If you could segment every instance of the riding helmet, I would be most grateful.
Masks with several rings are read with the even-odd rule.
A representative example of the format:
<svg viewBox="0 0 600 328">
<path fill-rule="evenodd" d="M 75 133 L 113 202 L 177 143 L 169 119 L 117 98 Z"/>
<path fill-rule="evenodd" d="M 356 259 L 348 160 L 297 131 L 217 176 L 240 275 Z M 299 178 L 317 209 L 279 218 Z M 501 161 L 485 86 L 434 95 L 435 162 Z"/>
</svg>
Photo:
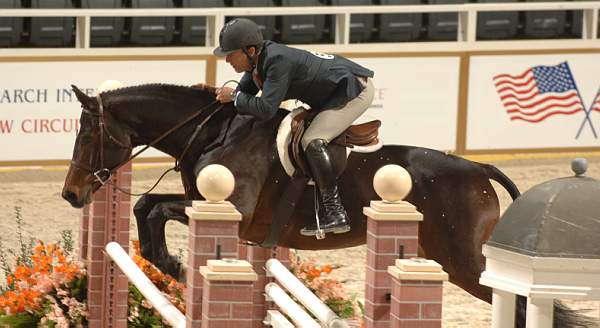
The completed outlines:
<svg viewBox="0 0 600 328">
<path fill-rule="evenodd" d="M 258 46 L 262 45 L 263 39 L 262 33 L 256 23 L 249 19 L 243 18 L 236 18 L 224 24 L 226 25 L 221 29 L 219 37 L 219 47 L 215 48 L 213 52 L 215 56 L 224 57 L 236 50 L 251 46 Z"/>
</svg>

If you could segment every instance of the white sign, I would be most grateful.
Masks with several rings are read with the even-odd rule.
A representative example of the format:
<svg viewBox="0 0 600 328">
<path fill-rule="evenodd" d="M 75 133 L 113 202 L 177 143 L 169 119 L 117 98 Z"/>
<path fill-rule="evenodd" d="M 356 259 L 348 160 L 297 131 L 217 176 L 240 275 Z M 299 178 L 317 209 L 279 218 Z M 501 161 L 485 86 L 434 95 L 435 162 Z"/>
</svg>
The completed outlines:
<svg viewBox="0 0 600 328">
<path fill-rule="evenodd" d="M 420 146 L 443 150 L 451 150 L 455 148 L 456 136 L 459 72 L 459 57 L 427 57 L 423 58 L 349 58 L 374 71 L 375 98 L 372 106 L 356 123 L 377 119 L 382 120 L 380 135 L 385 144 L 409 145 Z M 217 85 L 221 86 L 225 81 L 232 79 L 237 80 L 241 79 L 241 74 L 237 74 L 230 65 L 223 60 L 219 60 L 217 66 Z M 233 83 L 229 86 L 235 87 Z"/>
<path fill-rule="evenodd" d="M 514 149 L 599 146 L 600 138 L 600 112 L 591 110 L 600 86 L 600 54 L 561 54 L 557 55 L 531 55 L 477 56 L 471 57 L 470 66 L 468 109 L 467 150 L 493 149 Z"/>
<path fill-rule="evenodd" d="M 375 72 L 374 83 L 376 90 L 373 106 L 364 115 L 363 120 L 378 119 L 382 121 L 381 136 L 385 144 L 421 146 L 441 150 L 454 150 L 456 142 L 456 136 L 459 76 L 459 57 L 441 57 L 403 58 L 362 58 L 353 60 Z"/>
<path fill-rule="evenodd" d="M 0 83 L 0 148 L 4 150 L 0 155 L 0 161 L 61 160 L 66 160 L 71 158 L 75 137 L 79 127 L 80 105 L 69 85 L 74 84 L 89 95 L 95 95 L 95 89 L 105 80 L 117 80 L 128 86 L 149 83 L 170 83 L 182 85 L 190 85 L 204 81 L 206 66 L 205 61 L 172 61 L 114 61 L 32 62 L 6 62 L 0 63 L 1 78 Z M 146 152 L 145 156 L 166 156 L 155 150 Z"/>
</svg>

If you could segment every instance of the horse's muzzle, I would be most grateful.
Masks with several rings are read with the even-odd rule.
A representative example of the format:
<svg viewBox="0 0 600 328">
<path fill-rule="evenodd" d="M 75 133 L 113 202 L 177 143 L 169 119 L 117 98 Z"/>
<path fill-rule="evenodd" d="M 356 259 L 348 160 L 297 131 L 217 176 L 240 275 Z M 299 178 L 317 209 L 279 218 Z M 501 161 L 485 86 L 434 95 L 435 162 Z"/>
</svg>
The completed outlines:
<svg viewBox="0 0 600 328">
<path fill-rule="evenodd" d="M 82 198 L 81 200 L 75 192 L 65 189 L 64 189 L 62 193 L 62 198 L 69 202 L 73 207 L 78 208 L 82 208 L 85 204 L 85 203 Z"/>
</svg>

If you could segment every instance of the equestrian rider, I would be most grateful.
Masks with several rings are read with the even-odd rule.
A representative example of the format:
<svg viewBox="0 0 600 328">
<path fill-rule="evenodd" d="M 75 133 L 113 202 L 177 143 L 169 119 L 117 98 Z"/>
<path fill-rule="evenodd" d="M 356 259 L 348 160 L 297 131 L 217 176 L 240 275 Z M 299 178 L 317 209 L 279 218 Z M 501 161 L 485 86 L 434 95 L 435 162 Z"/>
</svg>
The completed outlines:
<svg viewBox="0 0 600 328">
<path fill-rule="evenodd" d="M 244 73 L 236 89 L 224 87 L 217 90 L 217 99 L 223 103 L 234 101 L 234 105 L 240 114 L 252 115 L 260 119 L 267 120 L 273 118 L 278 110 L 281 102 L 288 99 L 298 99 L 319 112 L 305 132 L 301 142 L 313 178 L 319 190 L 325 215 L 319 219 L 319 226 L 323 232 L 343 233 L 350 230 L 349 219 L 341 201 L 337 185 L 335 168 L 327 148 L 328 143 L 349 127 L 370 105 L 373 99 L 374 91 L 372 79 L 374 72 L 340 56 L 316 53 L 298 49 L 264 39 L 258 27 L 253 21 L 243 18 L 237 18 L 230 21 L 222 28 L 219 38 L 219 46 L 214 51 L 215 56 L 224 57 L 237 73 Z M 316 222 L 301 230 L 302 235 L 317 235 L 317 226 Z M 262 89 L 261 96 L 255 96 Z"/>
</svg>

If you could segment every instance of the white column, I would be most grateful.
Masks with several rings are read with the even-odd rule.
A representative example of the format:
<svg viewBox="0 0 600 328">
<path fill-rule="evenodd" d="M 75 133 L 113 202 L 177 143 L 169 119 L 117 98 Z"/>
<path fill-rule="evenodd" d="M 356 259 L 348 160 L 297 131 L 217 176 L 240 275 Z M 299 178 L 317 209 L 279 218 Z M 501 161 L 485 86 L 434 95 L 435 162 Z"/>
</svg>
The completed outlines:
<svg viewBox="0 0 600 328">
<path fill-rule="evenodd" d="M 536 298 L 528 297 L 527 310 L 526 328 L 551 328 L 553 325 L 553 299 L 541 298 Z"/>
<path fill-rule="evenodd" d="M 515 294 L 502 290 L 494 288 L 492 298 L 492 328 L 514 328 L 515 318 L 516 298 Z"/>
</svg>

